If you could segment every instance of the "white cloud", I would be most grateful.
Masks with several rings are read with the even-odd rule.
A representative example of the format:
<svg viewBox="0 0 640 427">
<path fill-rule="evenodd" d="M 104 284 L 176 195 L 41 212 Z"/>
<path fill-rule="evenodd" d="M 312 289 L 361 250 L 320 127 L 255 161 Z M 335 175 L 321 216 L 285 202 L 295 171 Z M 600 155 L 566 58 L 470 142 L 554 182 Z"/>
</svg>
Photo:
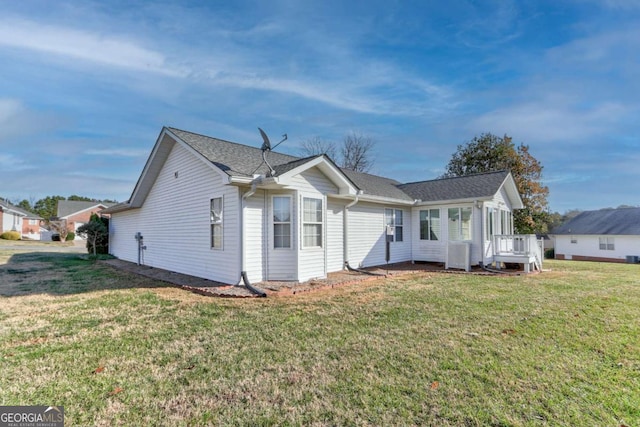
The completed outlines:
<svg viewBox="0 0 640 427">
<path fill-rule="evenodd" d="M 115 148 L 111 149 L 96 149 L 88 150 L 83 153 L 87 155 L 98 156 L 103 156 L 126 157 L 143 157 L 149 155 L 148 150 L 125 148 Z"/>
<path fill-rule="evenodd" d="M 82 30 L 49 25 L 21 19 L 11 18 L 0 19 L 0 44 L 8 47 L 31 50 L 83 60 L 109 66 L 150 72 L 173 76 L 185 76 L 185 71 L 175 67 L 168 62 L 163 54 L 143 47 L 134 41 L 119 37 Z"/>
<path fill-rule="evenodd" d="M 582 109 L 576 106 L 547 103 L 526 103 L 494 110 L 479 116 L 469 123 L 468 128 L 476 132 L 482 132 L 487 131 L 499 134 L 503 132 L 522 140 L 543 142 L 568 142 L 583 141 L 605 134 L 621 117 L 625 116 L 627 110 L 621 104 L 609 103 L 601 104 L 589 109 Z"/>
<path fill-rule="evenodd" d="M 10 154 L 4 153 L 0 153 L 0 168 L 3 172 L 24 171 L 22 170 L 34 169 L 34 166 L 29 165 L 23 160 L 17 156 Z"/>
</svg>

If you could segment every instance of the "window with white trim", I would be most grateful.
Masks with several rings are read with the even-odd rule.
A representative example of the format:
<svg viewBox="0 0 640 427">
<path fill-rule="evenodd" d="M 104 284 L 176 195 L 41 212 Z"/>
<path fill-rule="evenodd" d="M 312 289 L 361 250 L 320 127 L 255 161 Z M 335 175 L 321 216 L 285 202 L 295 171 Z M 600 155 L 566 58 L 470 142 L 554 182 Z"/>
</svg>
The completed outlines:
<svg viewBox="0 0 640 427">
<path fill-rule="evenodd" d="M 385 226 L 389 226 L 394 227 L 394 234 L 392 237 L 392 241 L 401 242 L 403 241 L 403 211 L 399 209 L 385 209 Z"/>
<path fill-rule="evenodd" d="M 323 203 L 322 199 L 311 198 L 303 197 L 303 219 L 302 223 L 303 231 L 303 247 L 307 248 L 314 247 L 322 247 L 323 235 Z"/>
<path fill-rule="evenodd" d="M 222 249 L 223 239 L 223 198 L 221 197 L 210 199 L 210 218 L 211 248 Z"/>
<path fill-rule="evenodd" d="M 486 240 L 490 241 L 495 234 L 495 209 L 491 207 L 487 207 L 486 210 Z"/>
<path fill-rule="evenodd" d="M 440 240 L 440 209 L 430 209 L 428 210 L 420 210 L 420 240 L 428 240 L 435 241 Z"/>
<path fill-rule="evenodd" d="M 273 196 L 273 226 L 274 248 L 291 248 L 291 200 L 292 200 L 290 196 Z"/>
<path fill-rule="evenodd" d="M 615 246 L 614 237 L 599 237 L 599 249 L 602 250 L 615 250 Z"/>
<path fill-rule="evenodd" d="M 458 208 L 448 208 L 448 228 L 449 240 L 456 241 L 464 241 L 471 240 L 471 229 L 472 207 L 460 207 Z"/>
<path fill-rule="evenodd" d="M 578 237 L 572 236 L 570 238 L 570 243 L 572 244 L 576 244 L 578 243 L 577 238 Z"/>
</svg>

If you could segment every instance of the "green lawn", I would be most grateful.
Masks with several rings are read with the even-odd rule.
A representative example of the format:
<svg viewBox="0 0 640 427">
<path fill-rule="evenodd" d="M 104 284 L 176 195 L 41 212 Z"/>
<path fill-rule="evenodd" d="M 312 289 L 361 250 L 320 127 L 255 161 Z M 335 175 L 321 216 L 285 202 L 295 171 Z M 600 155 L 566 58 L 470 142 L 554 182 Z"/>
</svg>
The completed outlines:
<svg viewBox="0 0 640 427">
<path fill-rule="evenodd" d="M 67 425 L 299 425 L 572 426 L 640 426 L 640 265 L 550 261 L 544 265 L 553 271 L 524 277 L 492 277 L 437 273 L 357 284 L 320 293 L 283 298 L 234 300 L 205 297 L 116 271 L 70 254 L 4 254 L 9 263 L 0 267 L 0 405 L 64 405 Z"/>
</svg>

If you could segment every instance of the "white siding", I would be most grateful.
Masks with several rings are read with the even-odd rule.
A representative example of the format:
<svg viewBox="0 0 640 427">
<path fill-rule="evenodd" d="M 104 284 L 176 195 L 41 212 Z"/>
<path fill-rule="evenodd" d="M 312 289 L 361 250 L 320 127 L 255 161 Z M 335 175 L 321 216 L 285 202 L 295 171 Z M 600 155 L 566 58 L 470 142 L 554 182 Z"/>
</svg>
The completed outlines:
<svg viewBox="0 0 640 427">
<path fill-rule="evenodd" d="M 555 256 L 564 255 L 565 259 L 571 259 L 575 257 L 581 257 L 604 258 L 614 260 L 626 260 L 626 256 L 640 256 L 640 236 L 618 235 L 613 236 L 597 235 L 574 235 L 576 243 L 571 243 L 571 236 L 565 235 L 555 235 Z M 599 249 L 599 237 L 613 237 L 615 250 L 603 250 Z"/>
<path fill-rule="evenodd" d="M 220 175 L 177 142 L 172 149 L 145 201 L 141 208 L 112 215 L 110 227 L 111 253 L 119 258 L 133 262 L 137 262 L 137 243 L 134 238 L 135 232 L 141 232 L 147 248 L 144 252 L 144 264 L 151 266 L 231 284 L 238 282 L 240 271 L 239 234 L 239 193 L 237 187 L 223 185 Z M 211 249 L 210 244 L 210 198 L 223 197 L 223 249 Z"/>
<path fill-rule="evenodd" d="M 335 194 L 338 192 L 338 188 L 320 171 L 316 168 L 312 168 L 292 177 L 291 181 L 294 185 L 296 190 L 309 193 L 319 193 L 324 195 L 331 194 Z"/>
<path fill-rule="evenodd" d="M 245 266 L 249 280 L 253 283 L 261 281 L 266 279 L 266 258 L 265 254 L 266 242 L 266 232 L 264 222 L 266 206 L 266 202 L 265 191 L 259 190 L 252 196 L 245 200 L 244 215 L 245 238 L 244 242 L 245 248 Z"/>
<path fill-rule="evenodd" d="M 22 233 L 22 226 L 21 217 L 12 213 L 8 212 L 3 212 L 2 219 L 2 232 L 10 231 L 14 230 Z"/>
<path fill-rule="evenodd" d="M 412 259 L 411 242 L 413 237 L 410 208 L 366 203 L 362 202 L 357 204 L 349 209 L 348 218 L 348 261 L 352 267 L 381 265 L 386 263 L 385 236 L 385 221 L 384 212 L 385 208 L 402 209 L 404 219 L 403 242 L 391 242 L 391 263 L 408 261 Z"/>
<path fill-rule="evenodd" d="M 333 272 L 342 270 L 344 265 L 344 238 L 343 217 L 345 202 L 338 200 L 328 200 L 327 205 L 327 235 L 326 239 L 327 245 L 327 272 Z"/>
</svg>

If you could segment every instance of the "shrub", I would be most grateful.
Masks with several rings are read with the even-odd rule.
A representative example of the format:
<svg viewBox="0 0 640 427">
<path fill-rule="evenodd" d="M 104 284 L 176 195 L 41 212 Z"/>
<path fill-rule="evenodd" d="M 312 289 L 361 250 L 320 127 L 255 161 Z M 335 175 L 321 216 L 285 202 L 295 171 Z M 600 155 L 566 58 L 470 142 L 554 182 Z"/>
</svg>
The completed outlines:
<svg viewBox="0 0 640 427">
<path fill-rule="evenodd" d="M 553 248 L 548 248 L 550 249 L 546 249 L 544 253 L 544 257 L 547 259 L 554 259 L 555 257 L 555 249 Z"/>
<path fill-rule="evenodd" d="M 86 246 L 89 253 L 95 256 L 99 254 L 108 254 L 108 218 L 104 217 L 100 217 L 93 213 L 89 222 L 82 225 L 77 231 L 82 236 L 87 240 Z"/>
<path fill-rule="evenodd" d="M 64 241 L 73 241 L 75 238 L 75 233 L 73 232 L 69 232 L 66 237 L 66 240 Z"/>
<path fill-rule="evenodd" d="M 9 231 L 2 233 L 0 236 L 1 239 L 10 240 L 21 240 L 21 233 L 20 233 L 16 231 Z"/>
</svg>

